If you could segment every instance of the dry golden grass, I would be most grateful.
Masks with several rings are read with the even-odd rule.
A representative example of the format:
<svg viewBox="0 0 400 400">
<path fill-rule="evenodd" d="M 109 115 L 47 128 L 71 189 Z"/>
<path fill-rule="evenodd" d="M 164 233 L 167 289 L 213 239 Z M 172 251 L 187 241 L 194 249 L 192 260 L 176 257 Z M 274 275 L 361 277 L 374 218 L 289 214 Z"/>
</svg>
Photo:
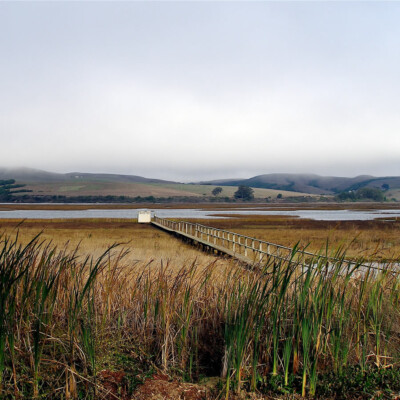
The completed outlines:
<svg viewBox="0 0 400 400">
<path fill-rule="evenodd" d="M 214 256 L 204 253 L 164 232 L 146 224 L 139 224 L 134 220 L 120 220 L 95 219 L 91 220 L 27 220 L 20 225 L 17 220 L 0 220 L 0 233 L 13 234 L 18 230 L 21 242 L 26 243 L 41 232 L 41 240 L 51 241 L 60 248 L 67 243 L 70 249 L 74 248 L 79 244 L 80 254 L 98 257 L 111 245 L 115 243 L 120 243 L 122 248 L 129 250 L 129 255 L 125 258 L 125 262 L 131 262 L 147 264 L 151 262 L 153 266 L 169 263 L 177 268 L 194 262 L 200 265 L 205 265 L 218 259 Z"/>
<path fill-rule="evenodd" d="M 156 370 L 194 381 L 203 376 L 226 376 L 225 398 L 230 398 L 230 378 L 238 399 L 243 388 L 266 390 L 257 380 L 258 375 L 269 381 L 273 375 L 303 377 L 302 393 L 314 396 L 319 377 L 311 373 L 344 375 L 346 366 L 374 370 L 382 364 L 384 370 L 399 364 L 399 280 L 397 275 L 366 273 L 362 279 L 339 262 L 333 272 L 326 268 L 326 261 L 320 259 L 316 268 L 300 269 L 281 260 L 268 259 L 263 273 L 238 268 L 234 263 L 203 253 L 155 227 L 130 220 L 28 220 L 21 224 L 14 220 L 0 220 L 0 232 L 14 236 L 18 230 L 21 242 L 26 243 L 42 231 L 41 239 L 62 247 L 67 241 L 72 252 L 79 243 L 79 253 L 53 251 L 52 247 L 33 243 L 30 249 L 22 251 L 4 236 L 1 264 L 3 288 L 13 288 L 2 292 L 3 307 L 2 322 L 7 329 L 0 330 L 4 350 L 3 367 L 0 371 L 0 398 L 78 398 L 78 391 L 84 392 L 87 399 L 108 398 L 110 384 L 117 375 L 135 379 Z M 368 246 L 377 234 L 382 240 L 395 239 L 399 222 L 388 224 L 382 221 L 332 223 L 275 217 L 248 217 L 200 222 L 291 246 L 296 242 L 312 238 L 323 244 L 325 234 L 337 245 L 356 231 Z M 129 257 L 119 257 L 117 249 L 99 263 L 81 262 L 87 255 L 96 257 L 116 241 L 130 251 Z M 127 379 L 119 382 L 114 391 L 122 400 L 136 398 Z M 223 398 L 219 389 L 215 398 Z"/>
<path fill-rule="evenodd" d="M 341 246 L 346 247 L 348 257 L 370 257 L 372 254 L 374 259 L 396 259 L 400 254 L 400 219 L 393 221 L 374 220 L 370 221 L 318 221 L 278 216 L 235 216 L 235 218 L 219 220 L 197 220 L 198 223 L 239 233 L 274 243 L 292 247 L 299 242 L 301 247 L 307 246 L 308 251 L 318 252 L 328 244 L 331 251 Z M 123 247 L 130 250 L 129 259 L 145 263 L 154 259 L 153 263 L 159 265 L 161 261 L 181 265 L 196 259 L 196 262 L 205 263 L 215 260 L 215 257 L 204 253 L 164 232 L 146 224 L 139 224 L 134 220 L 95 219 L 91 220 L 28 220 L 18 227 L 22 240 L 27 241 L 43 230 L 42 238 L 51 240 L 60 247 L 67 242 L 73 247 L 80 243 L 81 252 L 98 256 L 112 243 L 123 243 Z M 16 229 L 18 222 L 14 220 L 0 220 L 0 230 L 9 233 Z"/>
<path fill-rule="evenodd" d="M 393 199 L 393 198 L 397 200 L 398 202 L 400 199 L 400 189 L 392 189 L 385 193 L 385 196 L 389 199 Z"/>
<path fill-rule="evenodd" d="M 181 190 L 170 185 L 159 185 L 144 183 L 129 183 L 93 181 L 74 181 L 70 182 L 50 183 L 46 184 L 36 183 L 27 185 L 25 189 L 32 190 L 32 194 L 39 195 L 89 196 L 104 196 L 108 195 L 121 196 L 121 195 L 133 197 L 140 196 L 154 196 L 158 197 L 181 196 L 198 196 L 197 192 L 185 191 Z"/>
<path fill-rule="evenodd" d="M 165 188 L 169 188 L 172 190 L 181 190 L 181 196 L 187 194 L 192 195 L 194 194 L 198 196 L 212 196 L 212 190 L 219 186 L 217 185 L 173 184 L 152 184 L 153 186 L 157 186 Z M 284 197 L 297 197 L 302 196 L 315 197 L 319 197 L 319 195 L 309 194 L 310 193 L 293 192 L 282 190 L 259 188 L 253 188 L 255 198 L 264 199 L 269 197 L 272 199 L 276 199 L 279 193 Z M 218 197 L 223 197 L 227 196 L 232 198 L 237 190 L 239 186 L 221 186 L 222 190 Z"/>
<path fill-rule="evenodd" d="M 198 223 L 224 229 L 277 244 L 292 247 L 299 242 L 301 247 L 307 246 L 308 251 L 317 252 L 325 248 L 327 243 L 331 252 L 341 246 L 345 248 L 348 257 L 362 257 L 380 260 L 385 259 L 398 259 L 400 254 L 400 218 L 393 221 L 374 220 L 370 221 L 320 221 L 278 216 L 236 216 L 235 218 L 220 220 L 198 220 Z"/>
<path fill-rule="evenodd" d="M 130 183 L 83 180 L 74 181 L 45 183 L 32 183 L 27 185 L 26 189 L 31 190 L 33 194 L 37 195 L 92 196 L 100 196 L 112 195 L 119 196 L 123 195 L 132 197 L 141 196 L 170 197 L 168 196 L 212 196 L 212 190 L 218 186 L 212 185 L 174 184 L 162 183 L 142 183 L 134 182 Z M 308 196 L 313 197 L 319 197 L 315 195 L 306 193 L 292 192 L 281 190 L 254 188 L 254 194 L 256 198 L 265 198 L 270 197 L 274 200 L 279 193 L 286 197 Z M 232 197 L 238 186 L 223 186 L 220 197 L 228 196 Z"/>
<path fill-rule="evenodd" d="M 226 269 L 226 275 L 221 279 L 221 270 L 215 262 L 198 267 L 192 262 L 174 270 L 171 262 L 160 268 L 144 268 L 138 263 L 131 263 L 115 254 L 96 263 L 80 262 L 75 253 L 55 251 L 36 242 L 22 250 L 15 241 L 3 237 L 1 254 L 1 275 L 2 289 L 2 325 L 8 328 L 0 330 L 0 340 L 4 350 L 0 365 L 0 398 L 76 399 L 83 392 L 86 399 L 117 398 L 124 400 L 136 398 L 130 379 L 138 382 L 156 370 L 194 382 L 203 376 L 224 376 L 221 384 L 225 394 L 216 385 L 213 398 L 239 399 L 243 390 L 270 390 L 258 377 L 270 383 L 276 375 L 288 386 L 290 376 L 298 382 L 303 375 L 302 398 L 308 393 L 313 397 L 318 389 L 319 379 L 332 381 L 332 371 L 337 377 L 360 368 L 373 375 L 380 365 L 383 372 L 398 365 L 399 287 L 398 276 L 385 273 L 377 275 L 368 273 L 363 280 L 339 262 L 330 272 L 321 258 L 316 268 L 300 269 L 283 261 L 269 260 L 262 274 L 235 267 Z M 100 236 L 87 237 L 93 252 L 108 239 L 121 238 L 121 232 L 135 236 L 137 240 L 155 239 L 151 232 L 154 228 L 124 221 L 75 221 L 28 221 L 20 227 L 22 240 L 27 242 L 39 227 L 58 244 L 70 237 L 72 244 L 97 227 Z M 180 261 L 177 242 L 167 236 L 161 255 L 171 255 Z M 13 221 L 3 221 L 2 229 L 13 234 Z M 398 381 L 395 376 L 385 386 L 396 390 Z M 290 388 L 299 398 L 299 385 L 290 383 Z M 321 398 L 344 398 L 327 395 Z M 238 395 L 231 396 L 231 387 Z M 72 229 L 80 233 L 75 238 Z M 110 397 L 110 387 L 115 395 Z M 189 397 L 197 400 L 203 397 Z"/>
<path fill-rule="evenodd" d="M 225 229 L 274 243 L 292 247 L 299 242 L 301 247 L 307 246 L 308 251 L 318 252 L 328 244 L 331 251 L 341 246 L 347 248 L 348 257 L 370 257 L 372 254 L 374 259 L 396 259 L 400 254 L 400 220 L 390 221 L 377 220 L 369 221 L 318 221 L 279 216 L 235 216 L 230 219 L 196 220 L 201 224 Z M 57 245 L 62 247 L 68 241 L 71 248 L 80 243 L 81 253 L 99 256 L 112 243 L 121 243 L 130 251 L 129 260 L 144 263 L 152 261 L 152 265 L 170 262 L 177 265 L 184 265 L 193 261 L 206 264 L 216 259 L 149 225 L 137 224 L 136 220 L 94 219 L 92 220 L 28 220 L 18 227 L 22 240 L 27 241 L 43 230 L 42 239 L 51 240 Z M 256 204 L 257 207 L 280 209 L 300 208 L 339 209 L 347 209 L 396 208 L 397 205 L 365 203 L 353 204 L 305 204 L 299 205 L 277 204 Z M 75 210 L 91 208 L 109 209 L 114 208 L 132 208 L 145 207 L 145 204 L 123 205 L 114 205 L 110 204 L 92 205 L 37 204 L 33 205 L 14 204 L 1 206 L 1 210 L 20 209 L 70 209 Z M 192 208 L 215 209 L 252 208 L 252 204 L 240 203 L 236 204 L 186 204 L 150 205 L 154 208 Z M 18 221 L 0 219 L 0 231 L 9 233 L 16 229 Z"/>
</svg>

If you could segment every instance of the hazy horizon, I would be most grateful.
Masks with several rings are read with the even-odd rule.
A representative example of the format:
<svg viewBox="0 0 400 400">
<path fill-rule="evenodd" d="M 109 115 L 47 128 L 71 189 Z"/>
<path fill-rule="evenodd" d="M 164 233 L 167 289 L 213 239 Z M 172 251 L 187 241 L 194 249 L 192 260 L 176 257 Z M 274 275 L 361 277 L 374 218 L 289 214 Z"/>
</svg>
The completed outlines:
<svg viewBox="0 0 400 400">
<path fill-rule="evenodd" d="M 277 174 L 286 175 L 315 175 L 323 177 L 353 178 L 360 176 L 372 176 L 368 174 L 350 175 L 327 175 L 315 173 L 302 172 L 282 172 L 278 172 L 261 174 L 251 175 L 233 176 L 222 176 L 216 177 L 215 180 L 245 179 L 252 178 L 259 175 Z M 24 166 L 16 167 L 5 167 L 0 165 L 0 174 L 2 171 L 2 169 L 11 170 L 30 170 L 33 172 L 38 171 L 50 173 L 63 174 L 84 174 L 88 173 L 97 174 L 125 175 L 129 175 L 133 176 L 138 174 L 130 174 L 114 172 L 102 171 L 90 171 L 92 172 L 81 170 L 59 171 L 46 170 L 33 168 Z M 210 181 L 215 179 L 184 179 L 181 180 L 165 179 L 159 176 L 154 176 L 138 175 L 144 178 L 151 179 L 171 180 L 172 181 L 184 183 L 197 183 L 203 181 Z M 377 176 L 379 175 L 373 176 L 377 178 L 394 176 L 395 175 Z M 7 178 L 13 178 L 12 173 Z"/>
<path fill-rule="evenodd" d="M 136 175 L 184 182 L 228 178 L 242 178 L 271 173 L 313 173 L 321 175 L 353 177 L 359 175 L 390 176 L 400 175 L 400 117 L 398 110 L 400 87 L 400 25 L 400 2 L 146 2 L 0 2 L 0 49 L 3 61 L 0 65 L 0 135 L 2 148 L 0 166 L 9 167 L 25 166 L 55 172 L 98 172 Z"/>
</svg>

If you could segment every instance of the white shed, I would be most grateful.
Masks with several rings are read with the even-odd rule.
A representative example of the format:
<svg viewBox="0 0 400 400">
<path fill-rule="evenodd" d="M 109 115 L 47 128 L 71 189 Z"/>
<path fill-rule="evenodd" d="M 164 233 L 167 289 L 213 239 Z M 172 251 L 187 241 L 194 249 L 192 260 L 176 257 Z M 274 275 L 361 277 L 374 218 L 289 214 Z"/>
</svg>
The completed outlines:
<svg viewBox="0 0 400 400">
<path fill-rule="evenodd" d="M 150 223 L 151 221 L 151 211 L 149 210 L 140 210 L 138 213 L 138 223 Z"/>
</svg>

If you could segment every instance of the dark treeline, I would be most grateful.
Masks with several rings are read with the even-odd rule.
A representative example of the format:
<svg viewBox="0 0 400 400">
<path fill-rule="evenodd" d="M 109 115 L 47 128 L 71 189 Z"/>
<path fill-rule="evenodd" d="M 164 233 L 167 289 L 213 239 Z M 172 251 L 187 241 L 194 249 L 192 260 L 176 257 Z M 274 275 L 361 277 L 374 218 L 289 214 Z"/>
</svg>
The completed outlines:
<svg viewBox="0 0 400 400">
<path fill-rule="evenodd" d="M 0 201 L 7 202 L 12 202 L 16 199 L 15 194 L 24 192 L 26 193 L 32 191 L 25 189 L 19 189 L 25 186 L 24 184 L 16 184 L 14 179 L 8 179 L 6 180 L 0 180 Z"/>
<path fill-rule="evenodd" d="M 75 196 L 53 195 L 43 195 L 23 194 L 25 195 L 11 196 L 8 197 L 6 201 L 18 203 L 144 203 L 142 202 L 151 203 L 165 203 L 178 202 L 187 203 L 210 202 L 232 202 L 236 200 L 228 197 L 197 197 L 181 196 L 183 197 L 175 196 L 165 197 L 143 196 L 138 196 L 134 197 L 109 195 L 103 196 Z"/>
<path fill-rule="evenodd" d="M 382 202 L 386 200 L 386 198 L 383 191 L 377 188 L 364 187 L 354 191 L 340 192 L 336 197 L 337 200 L 344 201 L 342 200 L 351 201 L 361 201 L 365 200 Z"/>
</svg>

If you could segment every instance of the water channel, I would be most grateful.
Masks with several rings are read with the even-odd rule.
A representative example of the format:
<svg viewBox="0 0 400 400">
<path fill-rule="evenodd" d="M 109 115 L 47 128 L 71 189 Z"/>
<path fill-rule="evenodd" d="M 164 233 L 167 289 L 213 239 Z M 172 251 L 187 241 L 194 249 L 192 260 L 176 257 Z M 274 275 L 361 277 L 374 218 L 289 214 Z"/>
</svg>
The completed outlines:
<svg viewBox="0 0 400 400">
<path fill-rule="evenodd" d="M 314 210 L 310 209 L 304 210 L 287 210 L 281 211 L 277 210 L 255 209 L 233 209 L 229 210 L 225 209 L 217 210 L 189 209 L 152 209 L 153 214 L 163 218 L 191 219 L 195 218 L 202 219 L 229 218 L 230 216 L 241 215 L 277 215 L 299 217 L 298 218 L 331 221 L 372 220 L 378 218 L 382 218 L 388 220 L 393 220 L 397 217 L 400 217 L 400 210 Z M 84 210 L 12 210 L 0 211 L 0 219 L 74 219 L 79 218 L 136 219 L 139 209 L 88 209 Z"/>
</svg>

